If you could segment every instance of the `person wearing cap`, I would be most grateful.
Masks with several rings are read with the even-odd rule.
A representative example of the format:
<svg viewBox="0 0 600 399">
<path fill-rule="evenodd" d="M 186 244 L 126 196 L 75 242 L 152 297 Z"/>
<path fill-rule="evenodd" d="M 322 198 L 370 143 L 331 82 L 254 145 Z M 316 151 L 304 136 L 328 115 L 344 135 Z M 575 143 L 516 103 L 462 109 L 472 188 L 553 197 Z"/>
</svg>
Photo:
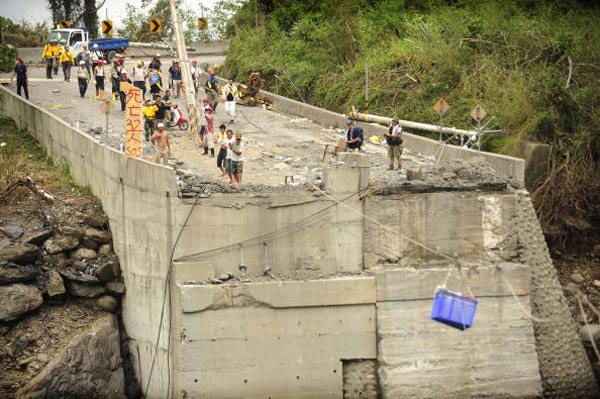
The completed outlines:
<svg viewBox="0 0 600 399">
<path fill-rule="evenodd" d="M 98 59 L 98 63 L 94 68 L 94 75 L 96 83 L 96 98 L 104 98 L 105 82 L 105 73 L 104 62 L 102 59 Z"/>
<path fill-rule="evenodd" d="M 158 109 L 158 106 L 149 99 L 145 99 L 142 110 L 144 117 L 144 133 L 146 141 L 149 141 L 151 137 L 154 132 L 154 128 L 155 116 Z"/>
<path fill-rule="evenodd" d="M 157 129 L 155 133 L 151 136 L 151 141 L 156 147 L 156 155 L 155 162 L 160 163 L 164 165 L 168 165 L 168 158 L 170 155 L 171 150 L 168 132 L 165 129 L 164 123 L 160 122 L 157 125 Z"/>
<path fill-rule="evenodd" d="M 100 52 L 99 47 L 97 43 L 95 43 L 94 45 L 93 43 L 93 48 L 90 55 L 90 58 L 92 66 L 92 70 L 94 70 L 99 63 L 100 60 L 103 60 L 103 55 L 101 51 Z"/>
<path fill-rule="evenodd" d="M 10 80 L 11 83 L 16 75 L 17 81 L 17 94 L 21 97 L 21 90 L 23 90 L 26 99 L 29 100 L 28 86 L 28 82 L 27 67 L 21 57 L 16 57 L 16 64 L 14 68 L 14 72 Z"/>
<path fill-rule="evenodd" d="M 230 78 L 227 83 L 223 88 L 223 95 L 226 101 L 224 105 L 225 109 L 228 114 L 230 118 L 230 123 L 234 123 L 235 116 L 235 112 L 236 100 L 238 97 L 238 90 L 232 78 Z"/>
<path fill-rule="evenodd" d="M 81 98 L 84 98 L 88 87 L 88 83 L 90 80 L 90 74 L 86 65 L 86 62 L 82 59 L 79 64 L 77 71 L 77 76 L 80 95 Z"/>
<path fill-rule="evenodd" d="M 70 82 L 71 72 L 71 67 L 75 64 L 74 57 L 69 47 L 67 44 L 60 56 L 60 63 L 63 69 L 64 81 Z"/>
<path fill-rule="evenodd" d="M 138 88 L 142 90 L 143 97 L 145 97 L 146 91 L 146 86 L 145 81 L 147 73 L 143 63 L 141 60 L 137 60 L 136 64 L 132 69 L 132 77 L 133 85 Z"/>
<path fill-rule="evenodd" d="M 126 93 L 121 88 L 121 83 L 127 83 L 132 84 L 132 80 L 128 78 L 126 70 L 122 70 L 120 78 L 119 76 L 118 84 L 119 90 L 118 92 L 120 100 L 121 106 L 121 110 L 124 111 L 126 110 Z"/>
<path fill-rule="evenodd" d="M 168 69 L 169 74 L 169 78 L 172 83 L 173 89 L 175 92 L 175 98 L 179 98 L 182 87 L 182 74 L 178 60 L 174 60 L 173 65 Z"/>
<path fill-rule="evenodd" d="M 217 101 L 219 91 L 219 85 L 216 79 L 215 73 L 212 69 L 209 73 L 210 77 L 205 83 L 204 88 L 206 94 L 209 99 L 209 104 L 214 111 L 216 111 Z"/>
<path fill-rule="evenodd" d="M 362 152 L 362 147 L 364 139 L 363 129 L 359 127 L 355 126 L 354 121 L 349 119 L 346 124 L 347 126 L 346 142 L 349 149 L 357 149 Z"/>
<path fill-rule="evenodd" d="M 123 65 L 120 61 L 120 54 L 116 54 L 111 65 L 111 83 L 113 100 L 115 100 L 119 95 L 120 90 L 119 85 L 121 76 L 124 69 Z"/>
<path fill-rule="evenodd" d="M 398 166 L 398 170 L 402 169 L 401 168 L 402 141 L 402 128 L 399 124 L 398 119 L 394 118 L 389 126 L 388 133 L 384 134 L 386 141 L 388 145 L 388 156 L 390 159 L 389 171 L 394 169 L 394 161 L 396 158 Z"/>
<path fill-rule="evenodd" d="M 230 145 L 231 151 L 231 171 L 233 178 L 234 182 L 238 184 L 242 183 L 243 165 L 243 155 L 244 147 L 242 141 L 242 135 L 238 132 L 235 137 L 235 141 Z"/>
</svg>

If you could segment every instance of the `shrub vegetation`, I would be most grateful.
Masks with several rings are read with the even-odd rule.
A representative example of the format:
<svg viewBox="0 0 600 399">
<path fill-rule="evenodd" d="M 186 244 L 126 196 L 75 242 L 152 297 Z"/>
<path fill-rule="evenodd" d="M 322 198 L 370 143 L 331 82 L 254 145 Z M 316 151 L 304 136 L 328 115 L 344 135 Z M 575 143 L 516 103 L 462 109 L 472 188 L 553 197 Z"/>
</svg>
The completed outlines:
<svg viewBox="0 0 600 399">
<path fill-rule="evenodd" d="M 266 78 L 268 90 L 322 107 L 346 113 L 353 107 L 364 108 L 365 64 L 369 69 L 369 111 L 375 114 L 437 124 L 438 118 L 431 107 L 442 95 L 452 106 L 445 119 L 448 125 L 466 128 L 475 125 L 468 113 L 477 104 L 481 104 L 495 119 L 487 128 L 503 129 L 508 135 L 487 138 L 484 149 L 505 154 L 517 155 L 520 141 L 525 139 L 549 144 L 553 147 L 548 179 L 535 189 L 533 195 L 540 218 L 548 225 L 564 227 L 564 216 L 592 218 L 597 215 L 600 196 L 600 29 L 600 8 L 594 2 L 546 0 L 387 0 L 382 1 L 346 0 L 327 1 L 271 0 L 254 0 L 246 3 L 231 20 L 227 31 L 231 37 L 231 45 L 222 73 L 243 81 L 250 71 L 260 70 Z"/>
</svg>

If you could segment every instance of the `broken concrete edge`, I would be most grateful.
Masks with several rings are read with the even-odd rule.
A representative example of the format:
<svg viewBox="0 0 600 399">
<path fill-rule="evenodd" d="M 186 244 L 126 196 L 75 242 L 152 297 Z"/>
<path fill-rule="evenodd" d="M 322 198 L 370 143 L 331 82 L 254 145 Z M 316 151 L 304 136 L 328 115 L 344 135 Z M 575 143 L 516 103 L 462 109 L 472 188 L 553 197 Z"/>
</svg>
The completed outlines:
<svg viewBox="0 0 600 399">
<path fill-rule="evenodd" d="M 206 285 L 178 284 L 183 313 L 190 313 L 213 309 L 242 306 L 261 306 L 279 308 L 372 304 L 376 302 L 376 279 L 370 275 L 362 277 L 341 277 L 326 279 L 303 281 L 286 281 L 216 285 Z"/>
<path fill-rule="evenodd" d="M 483 158 L 501 172 L 516 179 L 521 182 L 525 180 L 525 160 L 519 158 L 465 148 L 452 145 L 440 144 L 439 141 L 404 131 L 403 135 L 405 147 L 423 155 L 436 157 L 441 156 L 443 160 Z M 323 125 L 343 128 L 349 116 L 327 110 L 305 103 L 278 95 L 261 89 L 260 94 L 270 99 L 274 108 L 300 117 L 304 117 Z M 387 131 L 387 127 L 370 123 L 358 122 L 358 125 L 381 136 Z M 221 84 L 225 84 L 226 80 L 221 78 L 217 78 Z M 210 76 L 205 72 L 202 77 L 206 79 Z"/>
</svg>

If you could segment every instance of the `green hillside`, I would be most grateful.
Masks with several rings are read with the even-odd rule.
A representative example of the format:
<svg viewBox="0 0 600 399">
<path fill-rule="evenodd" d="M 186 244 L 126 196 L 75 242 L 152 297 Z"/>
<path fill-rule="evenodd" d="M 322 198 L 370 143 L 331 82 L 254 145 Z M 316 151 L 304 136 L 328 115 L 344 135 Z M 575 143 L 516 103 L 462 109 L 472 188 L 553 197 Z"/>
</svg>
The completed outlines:
<svg viewBox="0 0 600 399">
<path fill-rule="evenodd" d="M 600 25 L 600 7 L 593 2 L 571 1 L 450 0 L 328 1 L 256 0 L 247 2 L 229 23 L 231 46 L 222 73 L 243 82 L 250 71 L 260 70 L 265 75 L 268 90 L 340 112 L 348 112 L 352 106 L 364 109 L 365 64 L 369 67 L 369 111 L 374 114 L 437 124 L 438 118 L 431 107 L 442 95 L 452 106 L 446 117 L 446 125 L 467 128 L 474 124 L 468 113 L 478 103 L 497 118 L 487 127 L 506 130 L 509 135 L 490 137 L 484 144 L 486 150 L 515 155 L 522 138 L 552 144 L 552 161 L 550 177 L 534 194 L 539 214 L 546 223 L 561 226 L 565 215 L 592 219 L 600 198 Z"/>
</svg>

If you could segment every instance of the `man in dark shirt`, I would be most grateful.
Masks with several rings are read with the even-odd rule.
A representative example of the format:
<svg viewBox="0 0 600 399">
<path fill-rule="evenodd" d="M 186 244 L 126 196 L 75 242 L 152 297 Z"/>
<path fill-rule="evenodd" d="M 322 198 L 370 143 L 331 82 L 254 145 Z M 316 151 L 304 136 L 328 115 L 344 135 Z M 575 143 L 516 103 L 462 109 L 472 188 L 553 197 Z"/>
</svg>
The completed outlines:
<svg viewBox="0 0 600 399">
<path fill-rule="evenodd" d="M 182 84 L 182 74 L 179 63 L 176 59 L 173 64 L 169 69 L 169 79 L 172 83 L 175 94 L 175 98 L 179 98 Z"/>
<path fill-rule="evenodd" d="M 347 124 L 347 142 L 348 148 L 353 149 L 351 150 L 357 149 L 362 152 L 362 145 L 364 140 L 364 136 L 363 129 L 355 126 L 353 120 L 348 120 L 346 124 Z"/>
<path fill-rule="evenodd" d="M 28 83 L 27 68 L 22 58 L 17 56 L 17 62 L 14 68 L 14 73 L 11 79 L 11 83 L 16 75 L 17 81 L 17 94 L 21 96 L 21 89 L 23 89 L 26 99 L 29 100 L 28 87 Z"/>
<path fill-rule="evenodd" d="M 160 96 L 156 96 L 155 99 L 155 104 L 158 108 L 155 115 L 155 118 L 157 122 L 163 122 L 165 123 L 165 125 L 168 120 L 169 115 L 170 105 L 167 104 L 163 102 Z"/>
</svg>

